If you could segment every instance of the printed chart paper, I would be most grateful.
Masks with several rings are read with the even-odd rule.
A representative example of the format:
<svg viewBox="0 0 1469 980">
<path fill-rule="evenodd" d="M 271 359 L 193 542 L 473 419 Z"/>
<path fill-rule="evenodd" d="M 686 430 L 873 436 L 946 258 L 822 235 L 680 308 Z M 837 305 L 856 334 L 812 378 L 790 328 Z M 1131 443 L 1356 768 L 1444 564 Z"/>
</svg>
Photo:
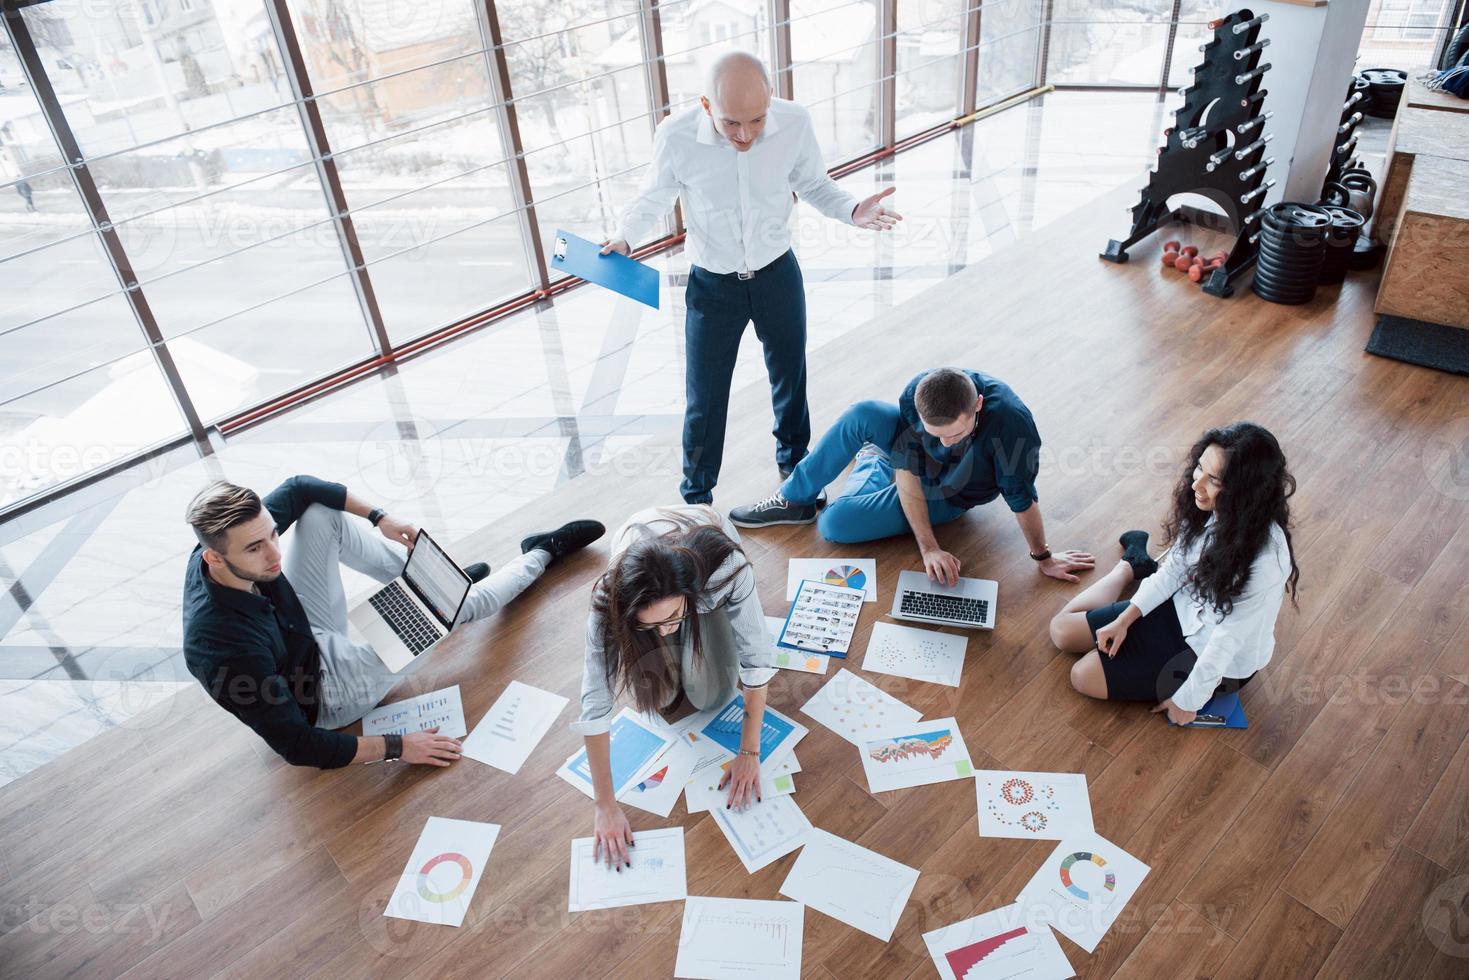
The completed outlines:
<svg viewBox="0 0 1469 980">
<path fill-rule="evenodd" d="M 1092 832 L 1065 838 L 1056 848 L 1020 894 L 1019 902 L 1025 909 L 1027 926 L 1031 928 L 1050 926 L 1070 938 L 1089 953 L 1093 952 L 1151 869 L 1118 846 Z"/>
<path fill-rule="evenodd" d="M 794 558 L 789 561 L 786 600 L 791 601 L 795 599 L 803 580 L 812 580 L 826 584 L 864 590 L 866 602 L 877 602 L 877 564 L 875 559 L 865 558 Z"/>
<path fill-rule="evenodd" d="M 778 759 L 793 750 L 796 745 L 808 732 L 807 728 L 768 706 L 764 709 L 760 739 L 760 761 L 764 763 L 772 759 Z M 737 694 L 699 731 L 700 735 L 713 741 L 733 755 L 738 753 L 745 714 L 744 695 Z"/>
<path fill-rule="evenodd" d="M 655 729 L 625 706 L 616 717 L 610 729 L 610 760 L 615 797 L 620 800 L 655 767 L 658 760 L 677 738 L 671 731 Z M 565 761 L 556 774 L 591 798 L 595 798 L 586 750 L 584 746 Z"/>
<path fill-rule="evenodd" d="M 731 758 L 703 772 L 688 782 L 685 792 L 686 808 L 690 814 L 724 806 L 728 798 L 728 786 L 721 790 L 718 785 L 734 759 Z M 794 793 L 795 789 L 793 775 L 800 771 L 800 765 L 794 753 L 790 753 L 776 763 L 760 766 L 760 798 Z"/>
<path fill-rule="evenodd" d="M 513 774 L 517 773 L 568 703 L 568 698 L 513 680 L 506 688 L 463 743 L 463 756 Z"/>
<path fill-rule="evenodd" d="M 813 828 L 805 845 L 780 889 L 780 893 L 886 942 L 890 940 L 919 876 L 919 871 L 818 828 Z"/>
<path fill-rule="evenodd" d="M 778 795 L 750 805 L 739 811 L 716 806 L 710 812 L 748 872 L 753 873 L 803 845 L 813 827 L 791 795 Z"/>
<path fill-rule="evenodd" d="M 973 776 L 971 761 L 955 718 L 946 718 L 883 729 L 866 737 L 861 744 L 861 758 L 871 793 L 881 792 Z"/>
<path fill-rule="evenodd" d="M 1084 774 L 981 770 L 975 773 L 978 807 L 978 834 L 984 837 L 1060 840 L 1094 831 L 1086 778 Z"/>
<path fill-rule="evenodd" d="M 844 658 L 848 652 L 861 610 L 864 593 L 860 590 L 824 584 L 807 579 L 802 582 L 777 641 L 777 647 L 803 652 L 811 652 Z"/>
<path fill-rule="evenodd" d="M 916 722 L 922 717 L 921 713 L 856 675 L 842 668 L 800 709 L 804 714 L 829 728 L 848 741 L 860 746 L 870 733 L 896 725 Z"/>
<path fill-rule="evenodd" d="M 483 874 L 500 829 L 500 825 L 430 816 L 384 911 L 386 916 L 454 927 L 461 925 Z"/>
<path fill-rule="evenodd" d="M 437 726 L 440 734 L 453 738 L 464 738 L 466 731 L 459 685 L 453 686 L 375 708 L 362 718 L 363 736 L 378 736 L 388 734 L 404 735 L 413 732 L 424 731 Z"/>
<path fill-rule="evenodd" d="M 701 897 L 689 897 L 685 906 L 674 976 L 687 980 L 799 980 L 803 939 L 804 906 L 793 902 Z"/>
<path fill-rule="evenodd" d="M 626 791 L 619 799 L 630 805 L 662 817 L 667 817 L 671 812 L 691 775 L 697 756 L 692 745 L 680 738 L 657 761 L 650 772 Z"/>
<path fill-rule="evenodd" d="M 617 870 L 595 859 L 595 838 L 581 838 L 571 841 L 571 854 L 568 911 L 573 912 L 681 900 L 687 897 L 684 834 L 681 827 L 636 832 L 634 837 L 635 846 L 629 849 L 630 865 Z"/>
<path fill-rule="evenodd" d="M 778 617 L 765 617 L 768 630 L 770 634 L 773 651 L 773 663 L 777 668 L 820 674 L 826 674 L 831 658 L 826 655 L 782 648 L 776 643 L 776 639 L 780 636 L 784 626 L 784 620 Z"/>
<path fill-rule="evenodd" d="M 874 625 L 862 662 L 862 669 L 953 687 L 959 687 L 968 637 L 880 622 Z"/>
<path fill-rule="evenodd" d="M 1054 933 L 1045 926 L 1032 928 L 1025 924 L 1023 908 L 1018 904 L 1012 904 L 924 934 L 924 940 L 941 980 L 1065 980 L 1075 975 Z"/>
</svg>

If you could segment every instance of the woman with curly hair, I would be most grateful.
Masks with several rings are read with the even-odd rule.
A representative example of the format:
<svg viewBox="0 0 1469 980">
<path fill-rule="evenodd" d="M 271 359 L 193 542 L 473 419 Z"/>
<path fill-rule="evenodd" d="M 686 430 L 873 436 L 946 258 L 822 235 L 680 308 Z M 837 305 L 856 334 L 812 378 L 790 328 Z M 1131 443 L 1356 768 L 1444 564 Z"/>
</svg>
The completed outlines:
<svg viewBox="0 0 1469 980">
<path fill-rule="evenodd" d="M 1278 442 L 1268 430 L 1248 421 L 1206 431 L 1189 451 L 1188 464 L 1175 489 L 1172 512 L 1164 527 L 1169 549 L 1158 563 L 1147 556 L 1147 532 L 1136 530 L 1122 534 L 1123 558 L 1106 576 L 1073 598 L 1050 622 L 1051 640 L 1064 652 L 1085 654 L 1071 668 L 1071 683 L 1078 692 L 1097 699 L 1151 701 L 1176 724 L 1189 724 L 1213 695 L 1238 690 L 1269 662 L 1274 646 L 1274 624 L 1286 593 L 1294 603 L 1299 572 L 1291 544 L 1289 500 L 1296 486 Z M 1131 600 L 1121 600 L 1122 592 L 1136 580 L 1139 584 Z"/>
<path fill-rule="evenodd" d="M 617 694 L 628 693 L 637 711 L 660 714 L 669 723 L 695 712 L 723 707 L 739 689 L 746 705 L 739 751 L 720 786 L 728 785 L 730 806 L 740 808 L 758 800 L 760 743 L 768 682 L 775 674 L 774 651 L 758 596 L 754 571 L 741 548 L 736 527 L 707 505 L 647 509 L 635 515 L 614 535 L 608 569 L 594 586 L 587 630 L 580 719 L 570 727 L 584 737 L 595 797 L 594 855 L 612 865 L 625 866 L 633 840 L 630 825 L 614 794 L 610 760 L 610 731 Z"/>
</svg>

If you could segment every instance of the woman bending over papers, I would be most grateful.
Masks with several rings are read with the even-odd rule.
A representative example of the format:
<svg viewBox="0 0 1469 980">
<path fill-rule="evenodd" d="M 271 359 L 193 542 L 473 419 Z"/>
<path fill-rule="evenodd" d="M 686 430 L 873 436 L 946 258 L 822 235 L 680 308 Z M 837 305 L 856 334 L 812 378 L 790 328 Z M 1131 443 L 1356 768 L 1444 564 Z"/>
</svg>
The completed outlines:
<svg viewBox="0 0 1469 980">
<path fill-rule="evenodd" d="M 581 717 L 571 728 L 584 736 L 595 796 L 594 854 L 609 864 L 626 865 L 633 838 L 629 822 L 615 797 L 611 774 L 609 733 L 617 694 L 628 693 L 636 709 L 673 722 L 694 712 L 722 707 L 741 688 L 745 706 L 739 752 L 720 786 L 729 786 L 728 805 L 740 807 L 758 798 L 759 752 L 768 681 L 775 675 L 773 647 L 758 597 L 754 572 L 742 551 L 735 526 L 707 505 L 647 509 L 634 515 L 614 536 L 608 570 L 594 586 L 587 629 Z"/>
<path fill-rule="evenodd" d="M 1164 528 L 1170 547 L 1159 563 L 1148 557 L 1146 531 L 1128 531 L 1121 536 L 1124 557 L 1108 574 L 1072 599 L 1051 621 L 1050 636 L 1061 651 L 1084 654 L 1071 668 L 1072 686 L 1092 698 L 1154 702 L 1176 725 L 1188 724 L 1214 695 L 1238 690 L 1269 662 L 1274 646 L 1274 625 L 1284 597 L 1289 592 L 1294 606 L 1298 572 L 1291 545 L 1289 501 L 1296 488 L 1279 443 L 1268 430 L 1247 421 L 1208 431 L 1195 443 L 1173 495 L 1173 510 Z M 1124 589 L 1137 580 L 1139 584 L 1131 600 L 1119 600 Z"/>
</svg>

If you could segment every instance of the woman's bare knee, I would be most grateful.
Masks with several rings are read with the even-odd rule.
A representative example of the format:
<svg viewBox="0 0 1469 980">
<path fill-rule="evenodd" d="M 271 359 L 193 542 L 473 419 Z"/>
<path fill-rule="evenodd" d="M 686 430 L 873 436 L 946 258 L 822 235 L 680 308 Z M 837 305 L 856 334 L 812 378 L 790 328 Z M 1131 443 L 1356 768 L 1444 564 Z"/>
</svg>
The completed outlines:
<svg viewBox="0 0 1469 980">
<path fill-rule="evenodd" d="M 1074 690 L 1086 696 L 1098 699 L 1106 699 L 1107 691 L 1105 678 L 1098 654 L 1094 651 L 1075 661 L 1070 672 L 1070 679 Z"/>
<path fill-rule="evenodd" d="M 1085 623 L 1085 613 L 1063 612 L 1056 615 L 1050 622 L 1050 637 L 1057 650 L 1068 653 L 1084 653 L 1092 648 L 1093 642 L 1089 629 Z"/>
</svg>

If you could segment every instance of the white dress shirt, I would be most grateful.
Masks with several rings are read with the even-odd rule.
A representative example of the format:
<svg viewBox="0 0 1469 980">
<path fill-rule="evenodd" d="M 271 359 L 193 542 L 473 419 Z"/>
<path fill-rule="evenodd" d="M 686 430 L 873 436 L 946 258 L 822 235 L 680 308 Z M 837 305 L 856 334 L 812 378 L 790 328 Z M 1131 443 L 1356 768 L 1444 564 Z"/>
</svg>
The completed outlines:
<svg viewBox="0 0 1469 980">
<path fill-rule="evenodd" d="M 1246 586 L 1226 617 L 1215 613 L 1211 604 L 1193 594 L 1185 585 L 1187 573 L 1197 562 L 1214 519 L 1210 518 L 1207 528 L 1184 549 L 1172 546 L 1160 561 L 1158 571 L 1141 581 L 1131 601 L 1145 616 L 1171 597 L 1186 642 L 1199 659 L 1188 677 L 1172 698 L 1174 705 L 1186 711 L 1198 711 L 1209 701 L 1222 678 L 1245 679 L 1268 663 L 1274 649 L 1274 628 L 1291 568 L 1289 551 L 1283 530 L 1272 524 L 1270 539 L 1253 561 Z"/>
<path fill-rule="evenodd" d="M 808 109 L 786 100 L 772 98 L 763 131 L 748 151 L 739 152 L 717 131 L 708 113 L 699 105 L 663 120 L 655 132 L 652 163 L 636 198 L 623 213 L 618 236 L 635 247 L 671 209 L 677 197 L 682 200 L 687 252 L 693 264 L 715 274 L 756 271 L 774 261 L 791 247 L 790 221 L 794 193 L 825 215 L 850 224 L 858 200 L 827 175 Z"/>
<path fill-rule="evenodd" d="M 713 632 L 701 629 L 702 663 L 695 662 L 690 632 L 686 626 L 681 626 L 681 679 L 686 696 L 700 710 L 721 706 L 702 702 L 721 692 L 713 689 L 717 678 L 736 675 L 745 688 L 765 686 L 776 674 L 774 647 L 759 600 L 753 568 L 748 563 L 730 580 L 730 571 L 744 558 L 733 554 L 711 577 L 711 581 L 726 583 L 718 590 L 709 590 L 698 597 L 694 612 L 702 616 L 718 611 L 727 616 L 729 643 L 711 642 Z M 574 733 L 585 736 L 609 732 L 614 714 L 614 695 L 606 676 L 607 654 L 602 644 L 602 620 L 594 610 L 588 617 L 580 718 L 570 726 Z M 740 541 L 736 526 L 712 508 L 704 505 L 684 505 L 664 508 L 650 508 L 633 515 L 612 538 L 612 562 L 635 541 L 660 535 L 679 527 L 669 516 L 718 525 L 731 540 Z"/>
</svg>

